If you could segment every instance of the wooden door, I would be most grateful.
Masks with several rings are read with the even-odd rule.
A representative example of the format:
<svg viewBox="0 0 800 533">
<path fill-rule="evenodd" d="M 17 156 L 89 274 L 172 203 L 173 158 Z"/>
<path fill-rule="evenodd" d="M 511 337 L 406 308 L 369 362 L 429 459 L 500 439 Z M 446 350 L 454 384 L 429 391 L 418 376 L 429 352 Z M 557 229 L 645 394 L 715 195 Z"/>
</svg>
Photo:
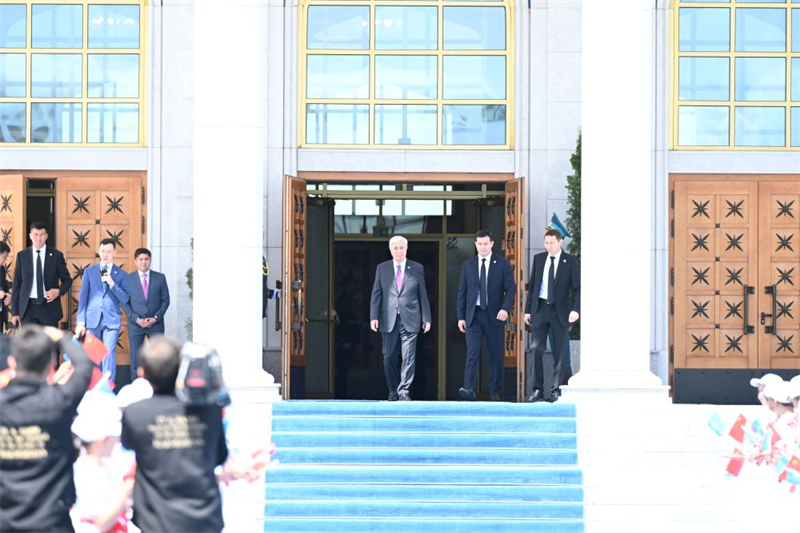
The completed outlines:
<svg viewBox="0 0 800 533">
<path fill-rule="evenodd" d="M 135 269 L 133 254 L 136 249 L 146 245 L 146 226 L 145 222 L 146 200 L 143 177 L 92 177 L 61 177 L 56 180 L 56 203 L 55 207 L 57 235 L 57 246 L 64 254 L 68 269 L 73 279 L 70 301 L 62 299 L 70 329 L 75 328 L 79 293 L 84 269 L 95 263 L 100 240 L 111 237 L 116 243 L 116 254 L 114 263 L 122 269 L 129 272 Z M 117 348 L 117 364 L 126 366 L 130 361 L 128 350 L 127 320 L 123 319 Z"/>
<path fill-rule="evenodd" d="M 674 253 L 673 257 L 674 293 L 671 301 L 674 333 L 674 368 L 704 368 L 755 369 L 758 365 L 758 347 L 755 327 L 757 299 L 754 293 L 759 284 L 758 251 L 758 184 L 754 182 L 675 182 Z"/>
<path fill-rule="evenodd" d="M 759 261 L 760 283 L 758 288 L 759 316 L 764 316 L 763 325 L 759 324 L 759 368 L 764 369 L 800 369 L 800 183 L 794 182 L 761 182 L 759 192 L 760 202 Z"/>
<path fill-rule="evenodd" d="M 307 186 L 304 180 L 287 176 L 284 181 L 283 194 L 283 228 L 284 232 L 283 247 L 284 292 L 282 357 L 283 363 L 283 398 L 305 398 L 305 336 L 306 330 L 305 301 L 306 249 L 307 222 L 306 195 Z"/>
<path fill-rule="evenodd" d="M 11 249 L 5 265 L 9 288 L 13 279 L 13 272 L 16 254 L 26 247 L 27 242 L 26 237 L 28 232 L 26 227 L 25 208 L 25 181 L 23 175 L 1 175 L 0 180 L 0 241 L 5 242 Z"/>
<path fill-rule="evenodd" d="M 524 338 L 525 329 L 522 320 L 524 311 L 525 265 L 524 223 L 526 216 L 524 208 L 525 204 L 525 197 L 524 178 L 518 178 L 505 183 L 505 256 L 510 262 L 515 273 L 515 279 L 517 286 L 517 294 L 507 322 L 504 347 L 504 361 L 505 375 L 513 377 L 505 380 L 505 386 L 506 396 L 510 398 L 512 394 L 516 393 L 516 401 L 523 402 L 525 387 L 524 381 L 525 367 L 524 351 L 525 347 Z"/>
</svg>

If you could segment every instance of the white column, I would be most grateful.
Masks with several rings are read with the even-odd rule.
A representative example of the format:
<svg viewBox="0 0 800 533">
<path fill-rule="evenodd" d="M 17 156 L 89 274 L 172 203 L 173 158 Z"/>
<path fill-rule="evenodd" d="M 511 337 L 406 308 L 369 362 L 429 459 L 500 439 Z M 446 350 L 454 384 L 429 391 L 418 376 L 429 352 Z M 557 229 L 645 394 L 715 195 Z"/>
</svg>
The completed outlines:
<svg viewBox="0 0 800 533">
<path fill-rule="evenodd" d="M 654 117 L 654 43 L 655 6 L 653 0 L 591 0 L 582 2 L 582 266 L 581 315 L 581 369 L 565 389 L 565 397 L 586 389 L 629 390 L 653 390 L 663 395 L 667 388 L 650 371 L 651 246 Z"/>
</svg>

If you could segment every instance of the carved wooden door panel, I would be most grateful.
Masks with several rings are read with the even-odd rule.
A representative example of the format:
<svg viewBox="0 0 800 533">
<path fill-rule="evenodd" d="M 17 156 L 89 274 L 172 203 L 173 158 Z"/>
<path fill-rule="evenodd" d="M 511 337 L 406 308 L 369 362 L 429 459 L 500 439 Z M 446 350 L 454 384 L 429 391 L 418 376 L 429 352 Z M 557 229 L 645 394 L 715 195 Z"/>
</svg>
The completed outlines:
<svg viewBox="0 0 800 533">
<path fill-rule="evenodd" d="M 12 282 L 16 255 L 19 251 L 25 248 L 27 243 L 26 237 L 28 232 L 26 227 L 25 208 L 25 181 L 23 175 L 2 175 L 0 179 L 0 240 L 10 246 L 11 250 L 5 264 L 9 288 Z"/>
<path fill-rule="evenodd" d="M 739 369 L 758 368 L 758 348 L 755 327 L 757 299 L 755 293 L 759 284 L 758 253 L 758 184 L 753 182 L 682 182 L 675 182 L 674 257 L 674 289 L 672 301 L 675 368 L 722 368 Z"/>
<path fill-rule="evenodd" d="M 56 192 L 57 246 L 64 254 L 68 269 L 73 279 L 71 294 L 71 306 L 64 297 L 65 315 L 69 319 L 71 328 L 75 328 L 79 293 L 84 270 L 96 262 L 96 253 L 102 238 L 113 238 L 116 243 L 116 255 L 113 263 L 128 272 L 136 269 L 132 255 L 136 249 L 146 245 L 146 227 L 144 215 L 146 211 L 145 178 L 140 177 L 65 177 L 57 179 Z M 122 326 L 118 342 L 117 363 L 126 366 L 130 361 L 128 350 L 127 319 L 123 314 Z"/>
<path fill-rule="evenodd" d="M 505 388 L 507 398 L 516 393 L 516 401 L 523 401 L 525 388 L 524 382 L 525 368 L 524 348 L 525 350 L 524 335 L 525 331 L 522 320 L 524 307 L 525 265 L 524 224 L 526 218 L 525 209 L 525 197 L 524 178 L 518 178 L 505 183 L 505 256 L 511 264 L 514 270 L 517 287 L 517 294 L 508 319 L 505 334 L 504 352 Z M 507 378 L 512 375 L 512 379 Z"/>
<path fill-rule="evenodd" d="M 305 398 L 305 345 L 306 335 L 305 297 L 307 209 L 306 181 L 296 178 L 287 176 L 284 181 L 283 224 L 284 235 L 283 244 L 284 295 L 282 356 L 283 364 L 283 394 L 285 398 Z"/>
<path fill-rule="evenodd" d="M 759 189 L 760 205 L 759 260 L 760 283 L 758 289 L 759 317 L 764 316 L 763 324 L 757 326 L 759 338 L 759 368 L 764 369 L 800 369 L 800 182 L 762 182 Z"/>
</svg>

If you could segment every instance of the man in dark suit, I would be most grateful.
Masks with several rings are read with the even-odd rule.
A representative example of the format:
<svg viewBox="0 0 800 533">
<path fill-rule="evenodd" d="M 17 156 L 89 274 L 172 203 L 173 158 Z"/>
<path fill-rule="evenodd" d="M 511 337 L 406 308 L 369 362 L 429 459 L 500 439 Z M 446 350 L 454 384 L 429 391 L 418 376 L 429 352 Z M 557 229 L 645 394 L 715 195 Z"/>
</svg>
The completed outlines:
<svg viewBox="0 0 800 533">
<path fill-rule="evenodd" d="M 568 340 L 568 325 L 579 320 L 580 298 L 580 269 L 577 259 L 561 249 L 563 238 L 561 233 L 556 229 L 548 229 L 545 234 L 544 243 L 546 251 L 534 257 L 525 311 L 525 323 L 532 326 L 534 366 L 534 379 L 533 392 L 525 401 L 533 402 L 545 400 L 556 401 L 560 394 L 559 385 L 563 382 L 562 363 Z M 545 392 L 542 360 L 546 345 L 548 332 L 552 332 L 553 373 L 550 390 Z M 574 301 L 570 305 L 570 289 L 574 290 Z"/>
<path fill-rule="evenodd" d="M 505 258 L 492 253 L 494 241 L 492 232 L 488 230 L 479 230 L 475 235 L 475 245 L 478 255 L 464 262 L 461 271 L 457 300 L 457 314 L 459 331 L 466 334 L 467 353 L 464 376 L 464 386 L 458 390 L 462 399 L 473 401 L 477 399 L 475 389 L 482 341 L 485 336 L 490 357 L 490 400 L 500 402 L 503 377 L 503 352 L 504 326 L 514 301 L 516 287 L 512 266 Z"/>
<path fill-rule="evenodd" d="M 12 287 L 12 321 L 16 324 L 37 324 L 56 327 L 63 316 L 60 298 L 70 290 L 72 283 L 63 254 L 54 248 L 46 245 L 48 234 L 47 226 L 44 222 L 36 221 L 30 225 L 30 237 L 32 245 L 19 253 L 16 258 L 14 277 Z"/>
<path fill-rule="evenodd" d="M 393 259 L 379 264 L 376 271 L 371 300 L 370 313 L 371 329 L 382 333 L 382 350 L 387 383 L 389 391 L 388 401 L 402 400 L 406 401 L 411 400 L 409 391 L 414 378 L 415 368 L 416 343 L 419 332 L 428 333 L 431 325 L 431 312 L 425 284 L 424 270 L 421 264 L 406 259 L 408 240 L 401 236 L 393 236 L 388 243 Z M 398 360 L 398 352 L 402 352 L 402 369 Z"/>
<path fill-rule="evenodd" d="M 117 342 L 121 325 L 120 304 L 128 302 L 130 298 L 129 275 L 113 263 L 116 250 L 116 243 L 113 239 L 107 238 L 101 241 L 98 250 L 100 262 L 85 269 L 82 279 L 78 305 L 76 335 L 82 338 L 87 330 L 103 341 L 109 352 L 104 358 L 101 365 L 102 373 L 110 373 L 110 381 L 114 382 L 116 374 L 116 354 Z"/>
<path fill-rule="evenodd" d="M 151 261 L 151 252 L 146 248 L 138 248 L 134 255 L 137 270 L 129 274 L 130 290 L 130 301 L 120 303 L 128 319 L 131 381 L 137 380 L 137 356 L 145 338 L 149 340 L 154 336 L 165 334 L 164 317 L 170 303 L 170 298 L 166 278 L 163 274 L 150 269 Z"/>
</svg>

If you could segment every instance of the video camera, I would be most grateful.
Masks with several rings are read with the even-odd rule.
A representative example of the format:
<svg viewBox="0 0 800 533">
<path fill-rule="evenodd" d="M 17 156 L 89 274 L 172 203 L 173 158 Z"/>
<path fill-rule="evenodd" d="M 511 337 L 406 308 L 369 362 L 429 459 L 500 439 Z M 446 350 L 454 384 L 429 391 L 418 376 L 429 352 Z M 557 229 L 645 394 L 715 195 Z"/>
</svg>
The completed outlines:
<svg viewBox="0 0 800 533">
<path fill-rule="evenodd" d="M 176 385 L 176 395 L 186 405 L 217 405 L 223 408 L 231 403 L 229 393 L 224 384 L 221 367 L 221 360 L 217 351 L 212 347 L 202 344 L 189 341 L 183 344 L 180 354 L 180 363 Z"/>
</svg>

